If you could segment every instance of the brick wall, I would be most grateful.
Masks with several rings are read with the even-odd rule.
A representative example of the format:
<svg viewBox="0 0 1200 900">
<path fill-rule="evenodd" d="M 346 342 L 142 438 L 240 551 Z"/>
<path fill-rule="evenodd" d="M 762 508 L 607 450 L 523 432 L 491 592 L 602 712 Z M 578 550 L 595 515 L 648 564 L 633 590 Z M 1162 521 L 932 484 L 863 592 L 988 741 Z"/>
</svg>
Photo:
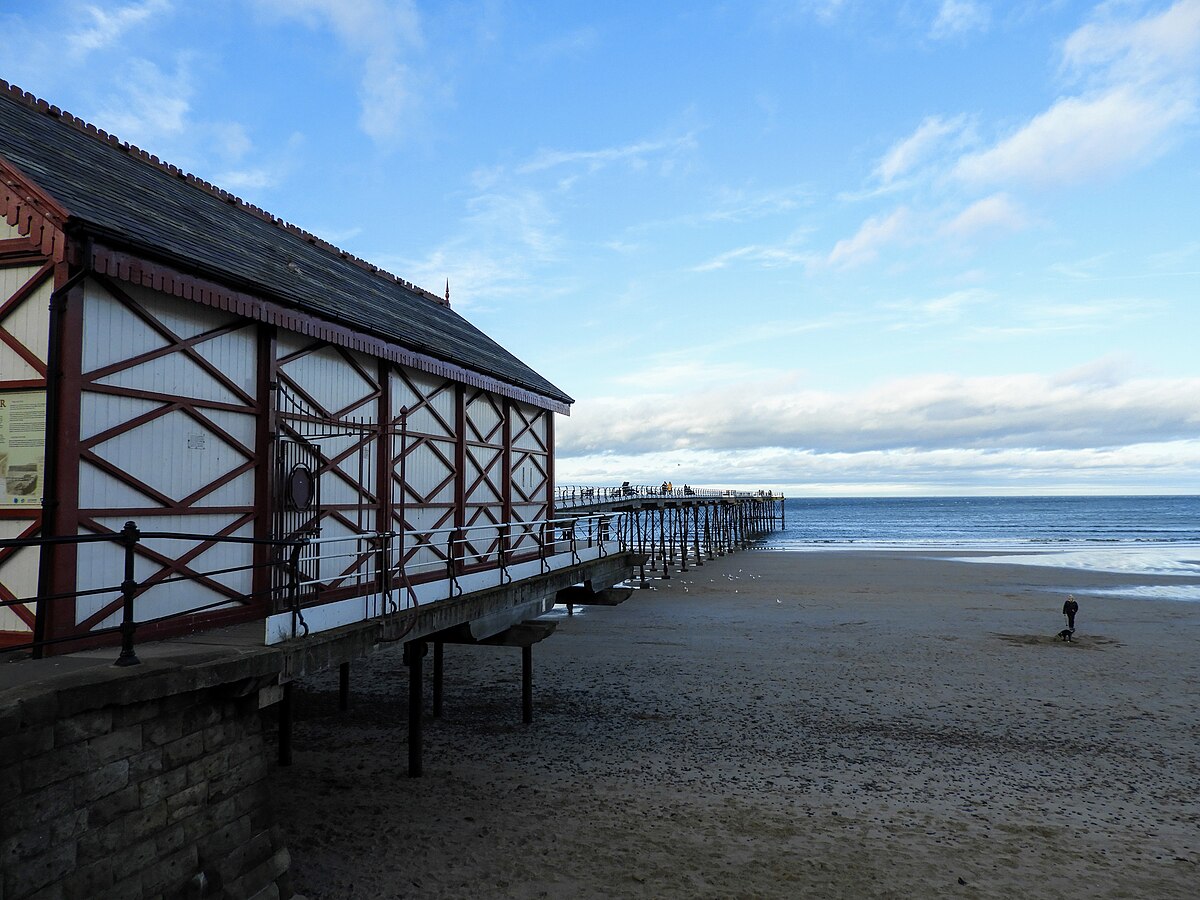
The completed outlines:
<svg viewBox="0 0 1200 900">
<path fill-rule="evenodd" d="M 78 690 L 28 691 L 0 708 L 0 900 L 163 897 L 273 900 L 292 896 L 288 878 L 289 855 L 271 811 L 263 733 L 262 698 L 272 696 L 271 678 L 257 676 L 174 692 L 170 679 L 106 680 L 109 691 L 98 691 L 94 683 Z"/>
</svg>

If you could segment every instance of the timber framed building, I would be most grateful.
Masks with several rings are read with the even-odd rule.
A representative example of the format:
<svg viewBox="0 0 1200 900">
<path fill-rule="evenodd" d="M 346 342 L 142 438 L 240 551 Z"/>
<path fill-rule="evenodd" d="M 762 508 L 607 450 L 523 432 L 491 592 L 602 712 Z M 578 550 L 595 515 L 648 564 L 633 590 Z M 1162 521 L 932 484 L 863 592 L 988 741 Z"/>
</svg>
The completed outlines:
<svg viewBox="0 0 1200 900">
<path fill-rule="evenodd" d="M 135 547 L 136 618 L 152 634 L 167 636 L 205 625 L 267 619 L 267 643 L 295 635 L 295 613 L 281 608 L 276 541 L 315 536 L 326 551 L 306 559 L 305 628 L 325 629 L 445 595 L 447 577 L 459 592 L 498 570 L 545 570 L 544 523 L 553 516 L 554 413 L 569 414 L 571 398 L 457 314 L 443 298 L 393 276 L 4 82 L 0 86 L 0 539 L 108 536 L 97 541 L 0 550 L 0 598 L 57 597 L 56 603 L 0 607 L 0 641 L 55 640 L 115 627 L 123 598 L 100 588 L 121 581 L 121 529 L 132 519 L 142 531 L 181 536 Z M 403 572 L 403 589 L 388 579 Z"/>
</svg>

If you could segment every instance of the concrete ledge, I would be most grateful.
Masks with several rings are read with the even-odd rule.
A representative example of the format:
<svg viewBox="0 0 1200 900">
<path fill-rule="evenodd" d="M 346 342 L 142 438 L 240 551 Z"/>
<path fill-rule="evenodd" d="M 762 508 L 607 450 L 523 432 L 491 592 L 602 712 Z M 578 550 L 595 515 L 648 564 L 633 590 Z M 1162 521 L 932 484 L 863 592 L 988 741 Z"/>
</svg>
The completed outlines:
<svg viewBox="0 0 1200 900">
<path fill-rule="evenodd" d="M 139 644 L 136 649 L 141 665 L 121 668 L 111 665 L 118 652 L 113 647 L 46 659 L 0 663 L 0 737 L 25 727 L 113 704 L 124 705 L 222 685 L 278 684 L 371 654 L 377 644 L 418 639 L 449 628 L 511 611 L 518 621 L 528 617 L 528 607 L 554 598 L 559 590 L 587 582 L 599 591 L 630 577 L 634 567 L 644 560 L 640 554 L 624 552 L 560 569 L 500 587 L 491 588 L 370 621 L 361 622 L 268 647 L 263 646 L 259 622 L 164 641 Z M 495 634 L 512 623 L 496 627 Z"/>
</svg>

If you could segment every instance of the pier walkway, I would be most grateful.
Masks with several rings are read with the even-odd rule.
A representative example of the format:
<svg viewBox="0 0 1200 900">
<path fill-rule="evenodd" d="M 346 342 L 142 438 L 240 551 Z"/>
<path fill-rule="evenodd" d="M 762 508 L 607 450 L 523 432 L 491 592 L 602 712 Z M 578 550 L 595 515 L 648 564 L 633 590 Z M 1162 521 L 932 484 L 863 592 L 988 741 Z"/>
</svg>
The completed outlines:
<svg viewBox="0 0 1200 900">
<path fill-rule="evenodd" d="M 689 565 L 702 566 L 704 562 L 748 546 L 754 541 L 785 525 L 784 496 L 767 490 L 743 491 L 696 488 L 663 482 L 659 485 L 634 485 L 625 481 L 621 486 L 563 486 L 556 489 L 555 504 L 559 515 L 613 514 L 610 526 L 623 549 L 634 551 L 647 560 L 640 568 L 640 582 L 645 583 L 648 571 L 656 577 L 667 578 L 672 567 L 685 572 Z"/>
</svg>

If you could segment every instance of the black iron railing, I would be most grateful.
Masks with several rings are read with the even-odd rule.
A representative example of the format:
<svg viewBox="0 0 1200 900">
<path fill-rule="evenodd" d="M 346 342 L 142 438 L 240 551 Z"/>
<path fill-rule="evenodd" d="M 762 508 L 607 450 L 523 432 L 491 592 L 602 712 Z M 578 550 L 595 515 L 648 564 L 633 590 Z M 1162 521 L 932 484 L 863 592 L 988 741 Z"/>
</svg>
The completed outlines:
<svg viewBox="0 0 1200 900">
<path fill-rule="evenodd" d="M 721 498 L 742 499 L 782 499 L 781 495 L 774 494 L 770 491 L 741 491 L 701 488 L 664 482 L 659 485 L 636 485 L 626 482 L 619 486 L 602 486 L 568 485 L 555 487 L 555 501 L 557 509 L 566 509 L 584 506 L 617 503 L 640 499 L 717 499 Z"/>
<path fill-rule="evenodd" d="M 36 658 L 53 645 L 84 642 L 119 634 L 122 646 L 115 665 L 127 666 L 139 663 L 133 643 L 139 628 L 203 613 L 235 603 L 247 606 L 266 596 L 267 613 L 292 612 L 292 635 L 302 637 L 310 632 L 302 611 L 332 594 L 342 597 L 379 593 L 386 601 L 384 612 L 395 613 L 419 607 L 413 581 L 445 581 L 449 599 L 464 592 L 459 580 L 464 574 L 495 571 L 500 585 L 512 583 L 511 567 L 521 562 L 537 562 L 542 575 L 553 567 L 552 557 L 569 554 L 571 564 L 581 563 L 581 548 L 598 548 L 597 554 L 604 557 L 623 530 L 612 525 L 613 513 L 518 522 L 494 523 L 418 532 L 374 532 L 337 536 L 308 535 L 285 541 L 165 531 L 143 531 L 131 520 L 117 533 L 0 540 L 0 559 L 19 549 L 106 543 L 122 548 L 121 581 L 102 586 L 24 598 L 0 599 L 0 608 L 36 607 L 32 640 L 0 647 L 0 653 L 31 651 Z M 150 542 L 180 540 L 209 544 L 245 544 L 270 548 L 253 562 L 202 571 L 174 563 L 183 573 L 171 574 L 170 554 L 153 552 Z M 152 618 L 137 619 L 136 601 L 157 587 L 187 580 L 223 589 L 221 600 Z M 72 633 L 45 636 L 45 620 L 55 604 L 106 596 L 110 607 L 120 600 L 121 623 L 105 627 L 83 627 L 72 623 Z M 218 577 L 270 569 L 265 589 L 241 593 L 215 581 Z M 160 566 L 158 571 L 139 582 L 136 572 L 139 555 Z"/>
<path fill-rule="evenodd" d="M 87 589 L 0 600 L 0 608 L 35 607 L 35 621 L 30 641 L 0 646 L 0 653 L 31 651 L 35 658 L 42 656 L 46 648 L 56 645 L 90 641 L 120 633 L 122 649 L 114 665 L 127 666 L 139 664 L 133 642 L 138 628 L 187 617 L 236 603 L 249 604 L 263 596 L 285 599 L 288 607 L 299 611 L 301 578 L 298 566 L 299 556 L 307 540 L 273 540 L 181 532 L 143 531 L 131 520 L 119 532 L 68 536 L 0 539 L 0 553 L 34 547 L 43 553 L 46 547 L 113 543 L 122 549 L 121 582 Z M 190 568 L 186 574 L 163 574 L 167 567 L 140 583 L 136 577 L 138 548 L 157 540 L 184 540 L 215 544 L 244 544 L 271 548 L 265 560 L 201 571 Z M 220 600 L 160 616 L 138 620 L 135 614 L 135 599 L 152 588 L 184 581 L 211 581 L 219 577 L 264 569 L 273 571 L 267 589 L 245 592 L 231 592 Z M 106 596 L 121 599 L 121 620 L 119 625 L 95 628 L 46 637 L 44 624 L 52 606 L 85 598 Z"/>
</svg>

